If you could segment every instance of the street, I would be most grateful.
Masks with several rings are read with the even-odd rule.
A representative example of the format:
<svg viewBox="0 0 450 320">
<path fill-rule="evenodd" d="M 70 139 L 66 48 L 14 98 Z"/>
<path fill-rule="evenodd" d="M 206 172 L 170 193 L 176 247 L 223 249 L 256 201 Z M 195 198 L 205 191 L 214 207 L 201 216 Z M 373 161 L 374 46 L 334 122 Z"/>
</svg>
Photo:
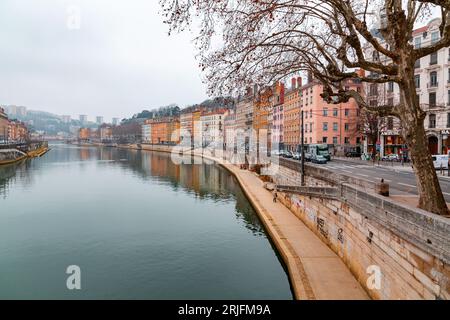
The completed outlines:
<svg viewBox="0 0 450 320">
<path fill-rule="evenodd" d="M 369 162 L 366 164 L 352 163 L 349 161 L 345 161 L 333 159 L 333 160 L 324 165 L 311 164 L 327 168 L 344 175 L 348 175 L 374 182 L 379 182 L 383 178 L 385 182 L 389 184 L 390 188 L 390 193 L 394 195 L 417 194 L 417 189 L 415 177 L 411 167 L 408 165 L 391 167 L 387 165 L 381 166 L 373 165 Z M 439 171 L 437 171 L 441 187 L 445 198 L 447 202 L 450 202 L 450 177 L 441 175 Z"/>
</svg>

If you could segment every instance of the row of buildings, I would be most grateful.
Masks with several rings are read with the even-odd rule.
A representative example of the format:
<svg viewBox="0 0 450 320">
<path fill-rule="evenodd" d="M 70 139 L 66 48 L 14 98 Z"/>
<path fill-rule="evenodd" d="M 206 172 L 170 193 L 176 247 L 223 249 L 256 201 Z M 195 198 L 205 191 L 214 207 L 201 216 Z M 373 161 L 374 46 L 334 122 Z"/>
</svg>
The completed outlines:
<svg viewBox="0 0 450 320">
<path fill-rule="evenodd" d="M 235 105 L 226 107 L 205 107 L 200 105 L 182 110 L 179 116 L 175 116 L 147 119 L 132 128 L 125 129 L 123 124 L 116 126 L 101 125 L 98 130 L 81 128 L 79 132 L 79 140 L 117 141 L 131 137 L 128 142 L 139 142 L 153 144 L 175 145 L 181 143 L 186 146 L 199 147 L 211 147 L 218 148 L 234 146 L 240 143 L 247 148 L 264 140 L 267 149 L 281 149 L 293 151 L 297 151 L 300 145 L 301 111 L 303 111 L 305 144 L 322 143 L 332 145 L 337 148 L 343 146 L 353 147 L 358 146 L 362 143 L 362 135 L 358 127 L 359 106 L 353 101 L 336 105 L 327 104 L 320 96 L 323 90 L 322 85 L 310 77 L 304 85 L 301 77 L 291 79 L 291 85 L 287 88 L 282 82 L 277 82 L 273 86 L 261 88 L 256 86 L 247 90 L 246 94 L 237 99 Z M 359 82 L 349 80 L 346 85 L 358 91 L 362 90 Z"/>
<path fill-rule="evenodd" d="M 402 129 L 398 120 L 392 117 L 377 119 L 376 137 L 368 138 L 367 125 L 362 118 L 360 108 L 354 100 L 338 104 L 328 104 L 322 97 L 323 85 L 309 74 L 306 79 L 301 77 L 292 78 L 289 87 L 279 81 L 272 86 L 248 88 L 245 94 L 236 99 L 234 106 L 225 108 L 214 108 L 198 106 L 184 109 L 176 116 L 147 119 L 131 130 L 120 131 L 122 124 L 111 129 L 112 138 L 131 132 L 143 143 L 172 145 L 180 143 L 194 147 L 211 146 L 217 147 L 235 145 L 243 142 L 246 147 L 259 144 L 260 139 L 266 139 L 268 148 L 298 151 L 301 143 L 301 119 L 304 123 L 304 144 L 328 144 L 336 154 L 344 154 L 349 150 L 369 154 L 375 151 L 381 156 L 393 153 L 407 155 L 407 147 L 401 136 Z M 425 125 L 431 154 L 447 153 L 450 149 L 450 48 L 442 48 L 437 52 L 418 60 L 415 67 L 416 92 L 422 108 L 427 114 Z M 400 103 L 400 91 L 395 83 L 363 84 L 357 79 L 348 79 L 342 84 L 346 88 L 360 92 L 371 106 Z M 440 19 L 433 19 L 425 26 L 414 31 L 411 43 L 417 48 L 429 45 L 439 40 Z M 368 60 L 389 64 L 389 58 L 380 55 L 367 47 L 365 51 Z M 360 76 L 378 77 L 379 75 L 358 70 Z M 381 33 L 374 30 L 373 34 L 383 43 Z"/>
<path fill-rule="evenodd" d="M 22 122 L 17 120 L 13 120 L 9 119 L 4 109 L 0 107 L 0 143 L 4 144 L 7 143 L 23 142 L 29 139 L 29 133 L 26 125 Z"/>
</svg>

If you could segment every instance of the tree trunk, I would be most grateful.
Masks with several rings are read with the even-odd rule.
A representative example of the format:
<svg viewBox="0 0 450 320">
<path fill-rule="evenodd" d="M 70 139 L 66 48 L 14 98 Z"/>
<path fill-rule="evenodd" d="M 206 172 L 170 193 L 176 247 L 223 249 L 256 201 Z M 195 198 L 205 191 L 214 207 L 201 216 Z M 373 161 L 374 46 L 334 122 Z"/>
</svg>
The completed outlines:
<svg viewBox="0 0 450 320">
<path fill-rule="evenodd" d="M 441 215 L 447 215 L 448 213 L 447 205 L 443 196 L 439 182 L 428 147 L 427 139 L 423 123 L 414 129 L 408 143 L 410 147 L 413 166 L 416 178 L 419 196 L 419 208 Z"/>
<path fill-rule="evenodd" d="M 424 126 L 424 121 L 426 113 L 421 109 L 417 95 L 414 80 L 413 62 L 404 67 L 404 80 L 400 97 L 403 102 L 403 106 L 399 113 L 399 116 L 403 130 L 403 136 L 409 147 L 415 175 L 419 197 L 419 208 L 440 215 L 448 215 L 449 211 L 442 192 L 430 152 Z"/>
</svg>

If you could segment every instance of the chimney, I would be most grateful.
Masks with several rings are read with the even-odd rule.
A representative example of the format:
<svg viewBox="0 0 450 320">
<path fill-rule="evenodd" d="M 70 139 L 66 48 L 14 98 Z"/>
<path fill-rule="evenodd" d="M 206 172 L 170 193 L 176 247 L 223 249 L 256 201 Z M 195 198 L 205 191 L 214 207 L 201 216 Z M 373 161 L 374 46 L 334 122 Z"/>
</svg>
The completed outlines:
<svg viewBox="0 0 450 320">
<path fill-rule="evenodd" d="M 365 70 L 363 69 L 357 69 L 356 72 L 357 73 L 359 77 L 364 77 L 365 75 Z"/>
<path fill-rule="evenodd" d="M 291 81 L 291 88 L 294 89 L 296 88 L 296 78 L 292 78 Z"/>
<path fill-rule="evenodd" d="M 302 78 L 301 77 L 297 77 L 297 84 L 298 88 L 302 87 Z"/>
</svg>

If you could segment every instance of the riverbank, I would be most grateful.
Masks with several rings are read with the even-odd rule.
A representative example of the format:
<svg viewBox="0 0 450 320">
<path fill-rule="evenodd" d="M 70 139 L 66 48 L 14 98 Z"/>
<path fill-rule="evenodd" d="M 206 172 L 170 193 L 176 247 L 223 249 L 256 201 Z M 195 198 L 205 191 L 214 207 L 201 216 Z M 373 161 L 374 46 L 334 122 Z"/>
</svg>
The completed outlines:
<svg viewBox="0 0 450 320">
<path fill-rule="evenodd" d="M 339 257 L 324 243 L 298 218 L 286 207 L 280 202 L 274 203 L 270 192 L 264 188 L 264 184 L 255 173 L 246 170 L 242 170 L 233 165 L 222 163 L 213 157 L 194 152 L 195 156 L 206 158 L 216 162 L 230 172 L 236 179 L 257 213 L 271 239 L 281 256 L 286 266 L 295 298 L 299 300 L 356 300 L 369 299 L 368 295 Z M 171 152 L 173 148 L 169 146 L 135 145 L 119 145 L 118 148 L 165 152 Z"/>
<path fill-rule="evenodd" d="M 18 148 L 0 149 L 0 165 L 7 165 L 19 162 L 28 158 L 33 158 L 42 156 L 49 151 L 48 143 L 41 143 L 37 144 L 33 143 L 29 145 L 25 150 L 21 150 Z"/>
</svg>

